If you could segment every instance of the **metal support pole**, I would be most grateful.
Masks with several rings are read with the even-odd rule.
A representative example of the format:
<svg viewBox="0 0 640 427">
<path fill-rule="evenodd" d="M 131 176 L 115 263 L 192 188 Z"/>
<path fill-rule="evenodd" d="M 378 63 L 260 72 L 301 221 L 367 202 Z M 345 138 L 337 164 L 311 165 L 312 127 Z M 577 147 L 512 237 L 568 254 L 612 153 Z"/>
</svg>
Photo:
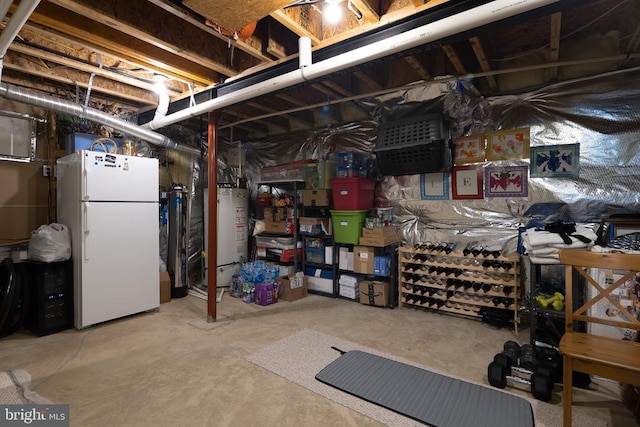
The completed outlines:
<svg viewBox="0 0 640 427">
<path fill-rule="evenodd" d="M 217 180 L 218 168 L 217 160 L 218 154 L 218 118 L 216 112 L 208 112 L 208 131 L 207 135 L 208 149 L 208 201 L 208 232 L 207 263 L 208 278 L 207 283 L 208 292 L 207 301 L 207 322 L 216 322 L 217 301 L 216 303 L 217 293 L 217 225 L 218 221 L 217 196 L 218 178 Z"/>
</svg>

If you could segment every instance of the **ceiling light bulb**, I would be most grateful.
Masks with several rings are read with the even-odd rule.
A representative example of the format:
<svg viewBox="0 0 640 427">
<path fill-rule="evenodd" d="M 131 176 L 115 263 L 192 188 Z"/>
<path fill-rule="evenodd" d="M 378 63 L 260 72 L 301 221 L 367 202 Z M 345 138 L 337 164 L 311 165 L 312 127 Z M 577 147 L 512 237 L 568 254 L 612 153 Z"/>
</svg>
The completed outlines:
<svg viewBox="0 0 640 427">
<path fill-rule="evenodd" d="M 337 24 L 341 20 L 343 11 L 338 2 L 331 1 L 326 4 L 323 10 L 323 16 L 326 23 L 331 24 Z"/>
</svg>

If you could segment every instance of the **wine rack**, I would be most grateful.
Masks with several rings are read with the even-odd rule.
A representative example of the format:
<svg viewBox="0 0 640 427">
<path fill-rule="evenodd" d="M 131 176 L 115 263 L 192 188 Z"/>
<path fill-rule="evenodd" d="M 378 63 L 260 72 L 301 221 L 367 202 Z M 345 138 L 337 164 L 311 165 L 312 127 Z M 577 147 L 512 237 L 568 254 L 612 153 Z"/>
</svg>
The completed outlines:
<svg viewBox="0 0 640 427">
<path fill-rule="evenodd" d="M 399 247 L 398 264 L 399 307 L 419 308 L 482 319 L 486 312 L 498 313 L 500 318 L 513 325 L 516 332 L 520 321 L 519 312 L 522 294 L 520 280 L 520 254 L 515 254 L 506 256 L 497 251 L 475 250 L 454 251 L 455 245 L 444 243 L 438 244 L 423 244 Z"/>
</svg>

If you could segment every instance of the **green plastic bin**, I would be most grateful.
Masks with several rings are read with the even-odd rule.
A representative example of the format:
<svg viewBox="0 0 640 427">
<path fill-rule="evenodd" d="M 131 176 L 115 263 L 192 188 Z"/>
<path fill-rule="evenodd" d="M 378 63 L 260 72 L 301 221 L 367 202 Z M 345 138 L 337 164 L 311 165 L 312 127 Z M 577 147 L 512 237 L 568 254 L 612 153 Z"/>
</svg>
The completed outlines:
<svg viewBox="0 0 640 427">
<path fill-rule="evenodd" d="M 358 244 L 361 236 L 364 222 L 367 215 L 368 210 L 330 210 L 332 218 L 334 241 L 338 243 Z"/>
</svg>

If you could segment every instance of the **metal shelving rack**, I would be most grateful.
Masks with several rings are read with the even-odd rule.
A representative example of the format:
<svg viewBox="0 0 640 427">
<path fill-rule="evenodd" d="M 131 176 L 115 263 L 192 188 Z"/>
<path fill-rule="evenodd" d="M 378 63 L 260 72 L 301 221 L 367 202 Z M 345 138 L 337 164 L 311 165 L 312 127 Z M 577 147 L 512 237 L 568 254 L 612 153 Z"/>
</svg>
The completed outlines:
<svg viewBox="0 0 640 427">
<path fill-rule="evenodd" d="M 294 206 L 294 223 L 293 234 L 285 233 L 263 232 L 262 235 L 289 236 L 293 237 L 294 243 L 294 248 L 293 265 L 295 271 L 299 271 L 301 266 L 301 261 L 298 255 L 298 243 L 300 236 L 298 222 L 298 212 L 300 203 L 299 190 L 305 189 L 304 181 L 300 180 L 270 180 L 263 182 L 258 182 L 257 186 L 268 186 L 272 188 L 280 188 L 289 192 L 293 192 Z"/>
<path fill-rule="evenodd" d="M 339 293 L 339 284 L 340 274 L 344 273 L 349 274 L 354 274 L 368 278 L 366 279 L 384 280 L 389 282 L 389 299 L 388 308 L 394 308 L 399 305 L 398 282 L 398 242 L 383 246 L 372 246 L 348 243 L 334 243 L 334 247 L 333 251 L 334 257 L 334 291 L 337 297 Z M 351 270 L 339 269 L 339 248 L 344 247 L 349 248 L 350 251 L 353 251 L 354 246 L 365 246 L 373 249 L 379 254 L 383 254 L 390 257 L 389 276 L 382 276 L 373 274 L 359 273 L 355 273 Z"/>
</svg>

